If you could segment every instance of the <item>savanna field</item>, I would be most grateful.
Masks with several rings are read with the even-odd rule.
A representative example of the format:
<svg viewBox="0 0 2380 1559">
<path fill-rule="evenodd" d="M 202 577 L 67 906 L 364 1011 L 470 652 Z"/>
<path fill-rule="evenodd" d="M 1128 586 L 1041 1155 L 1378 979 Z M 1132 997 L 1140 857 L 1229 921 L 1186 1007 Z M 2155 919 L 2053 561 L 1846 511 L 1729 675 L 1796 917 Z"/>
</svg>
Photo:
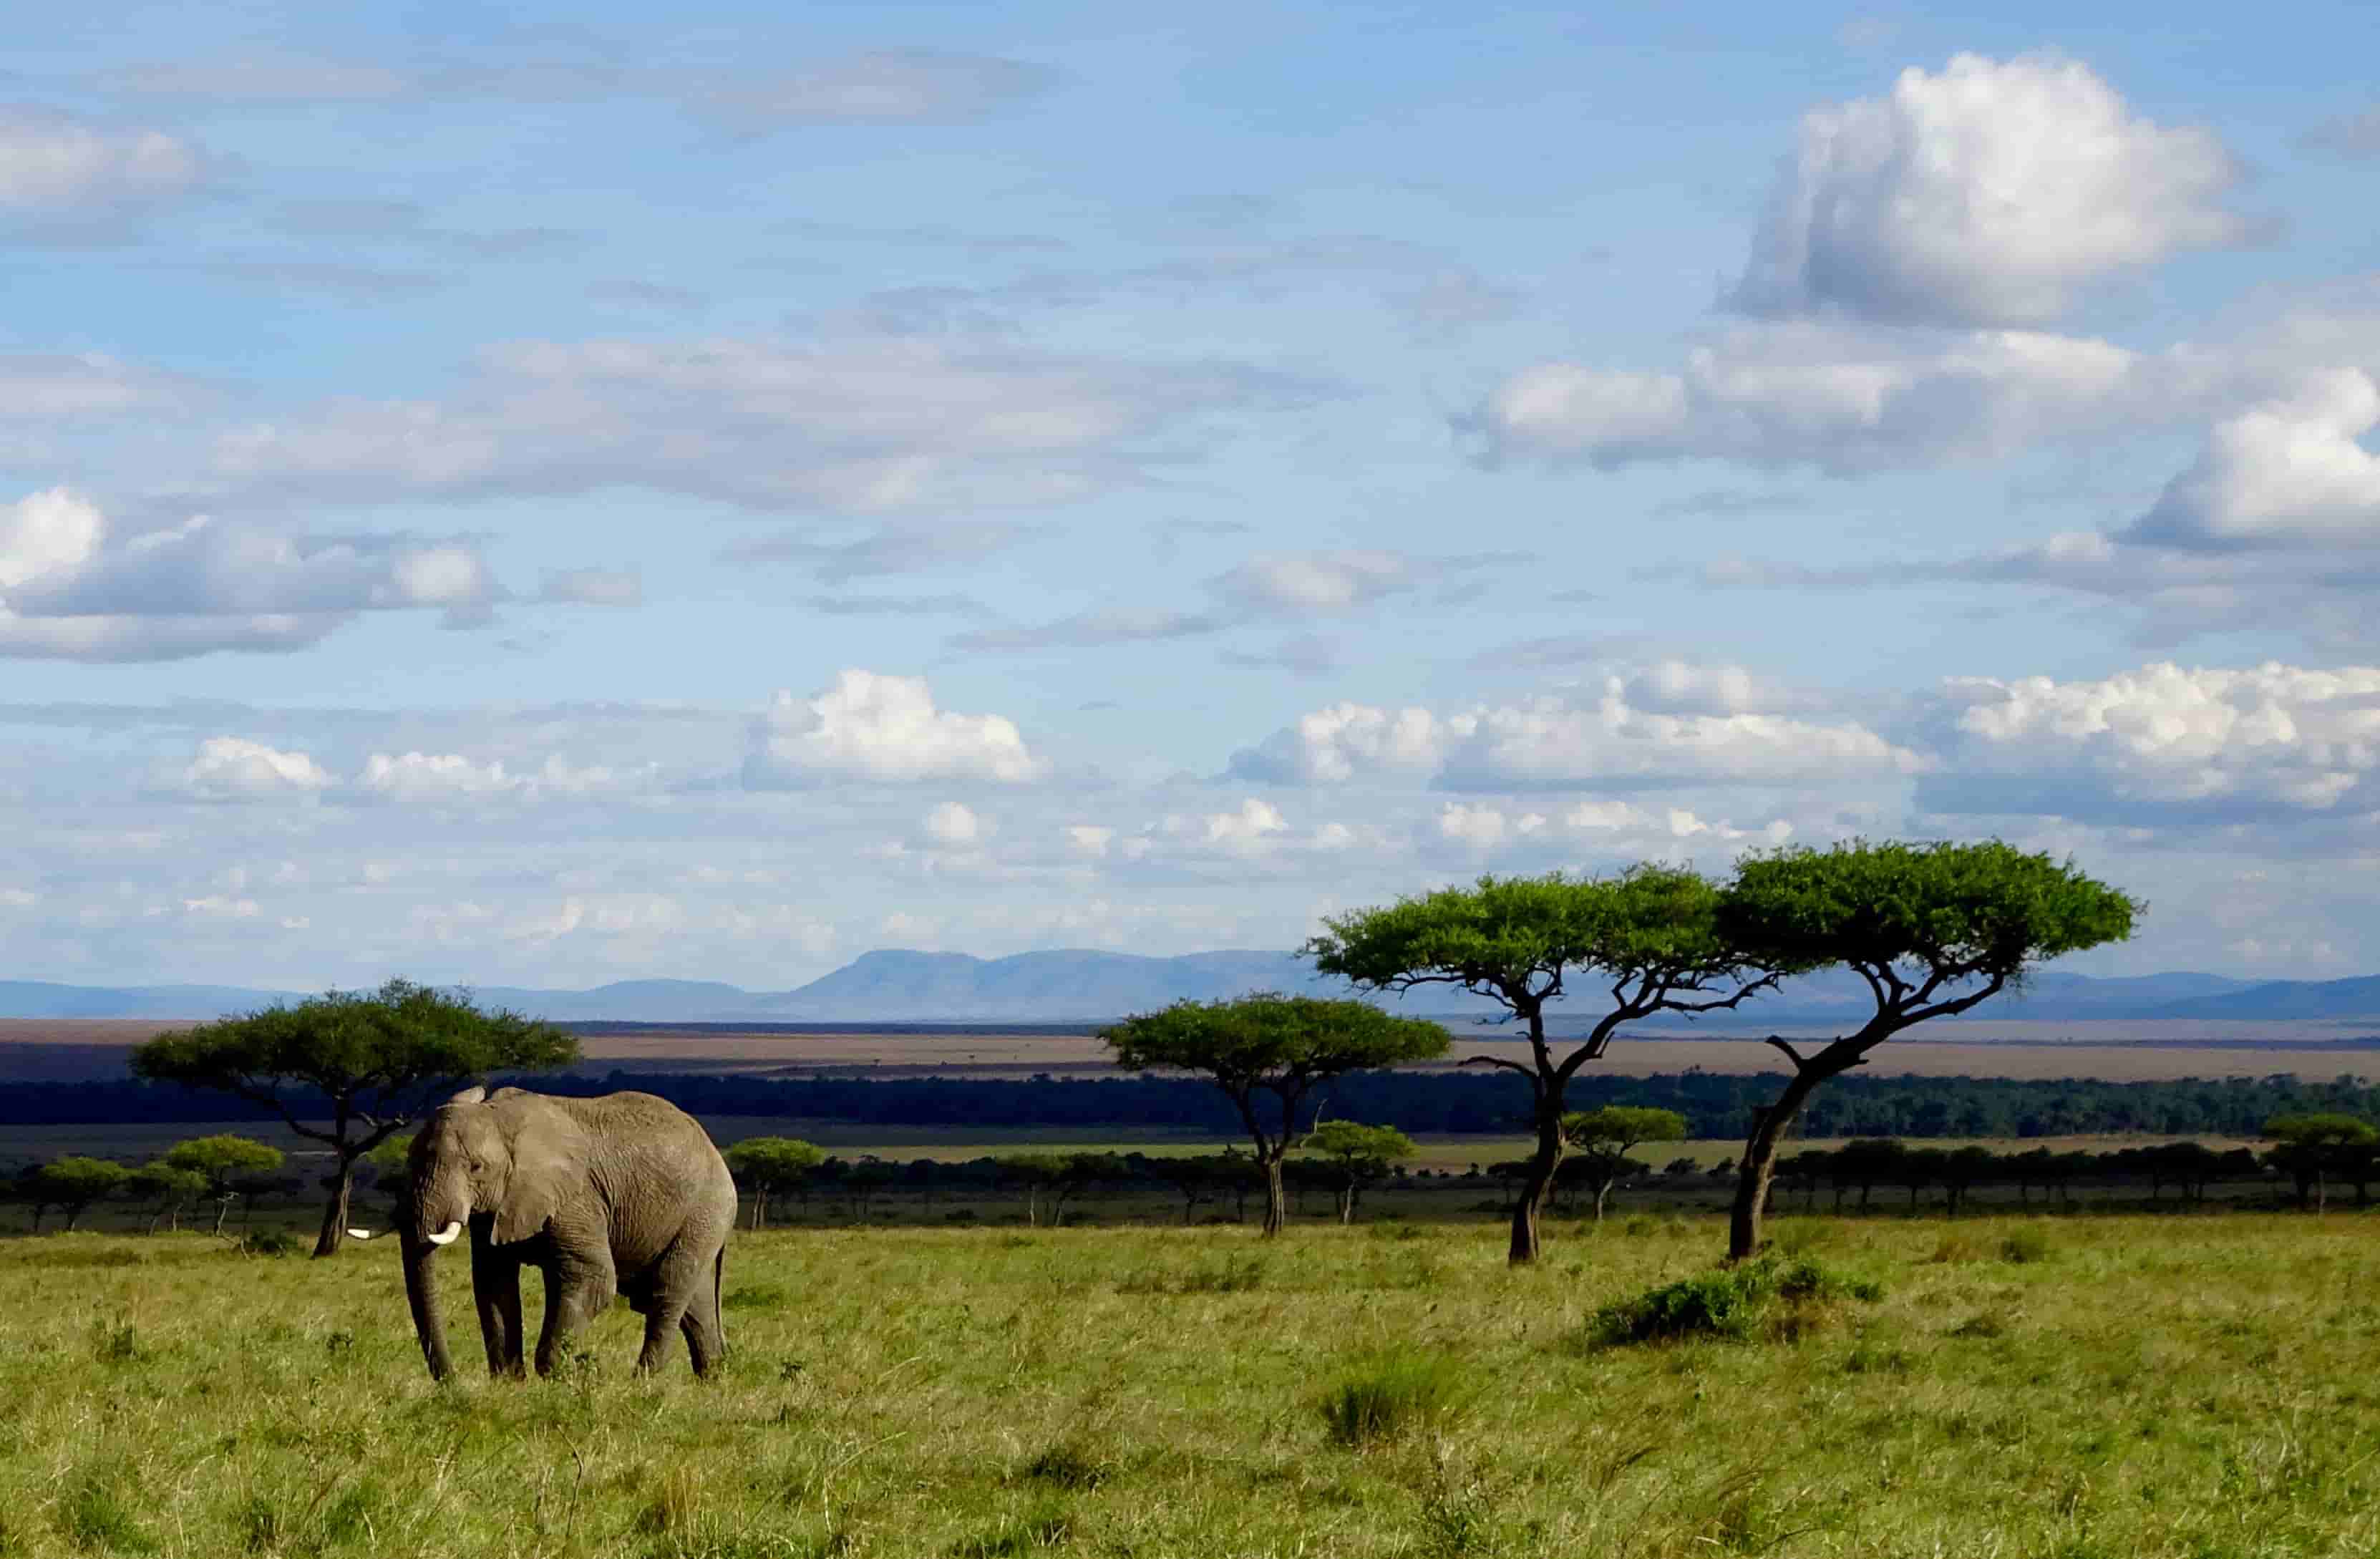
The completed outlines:
<svg viewBox="0 0 2380 1559">
<path fill-rule="evenodd" d="M 1597 1309 L 1715 1269 L 1725 1230 L 1711 1217 L 1645 1216 L 1554 1229 L 1545 1262 L 1513 1272 L 1492 1224 L 1300 1224 L 1269 1246 L 1241 1228 L 810 1229 L 737 1234 L 727 1257 L 730 1363 L 720 1380 L 629 1377 L 638 1318 L 615 1309 L 556 1379 L 498 1384 L 480 1371 L 466 1259 L 439 1263 L 461 1375 L 434 1387 L 407 1325 L 394 1251 L 357 1246 L 330 1261 L 241 1255 L 207 1236 L 49 1236 L 0 1245 L 0 1552 L 9 1554 L 1427 1555 L 2297 1556 L 2380 1553 L 2380 1220 L 2332 1213 L 1777 1220 L 1771 1229 L 1790 1262 L 1818 1263 L 1840 1283 L 1733 1318 L 1741 1336 L 1681 1342 L 1597 1341 Z"/>
</svg>

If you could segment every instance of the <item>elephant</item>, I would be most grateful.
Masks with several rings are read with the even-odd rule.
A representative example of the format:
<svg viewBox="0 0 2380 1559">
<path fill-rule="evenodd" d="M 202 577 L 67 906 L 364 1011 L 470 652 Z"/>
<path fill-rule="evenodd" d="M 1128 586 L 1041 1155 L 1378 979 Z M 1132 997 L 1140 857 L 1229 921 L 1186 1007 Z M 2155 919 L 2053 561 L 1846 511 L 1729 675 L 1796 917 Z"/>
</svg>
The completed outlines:
<svg viewBox="0 0 2380 1559">
<path fill-rule="evenodd" d="M 544 1275 L 545 1314 L 533 1361 L 540 1375 L 550 1374 L 566 1338 L 620 1295 L 646 1319 L 638 1373 L 661 1367 L 673 1326 L 684 1332 L 695 1374 L 707 1377 L 726 1356 L 720 1301 L 726 1238 L 735 1220 L 737 1194 L 726 1165 L 701 1126 L 664 1099 L 634 1090 L 577 1099 L 475 1086 L 439 1106 L 412 1142 L 399 1225 L 407 1303 L 432 1378 L 444 1380 L 453 1370 L 430 1267 L 436 1251 L 470 1231 L 474 1296 L 492 1375 L 524 1376 L 519 1268 L 535 1265 Z"/>
</svg>

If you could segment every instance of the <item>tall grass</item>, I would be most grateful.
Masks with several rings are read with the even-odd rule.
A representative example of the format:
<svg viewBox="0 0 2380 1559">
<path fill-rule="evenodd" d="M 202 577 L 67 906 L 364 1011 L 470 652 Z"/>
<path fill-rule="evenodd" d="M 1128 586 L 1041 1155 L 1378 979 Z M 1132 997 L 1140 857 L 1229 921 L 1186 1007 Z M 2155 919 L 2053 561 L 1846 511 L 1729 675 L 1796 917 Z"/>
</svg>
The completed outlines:
<svg viewBox="0 0 2380 1559">
<path fill-rule="evenodd" d="M 1615 1554 L 1663 1559 L 1735 1553 L 1833 1559 L 1946 1554 L 2341 1557 L 2380 1552 L 2380 1214 L 2324 1218 L 2238 1214 L 2219 1220 L 2059 1218 L 2051 1260 L 2007 1259 L 2034 1219 L 1962 1219 L 1975 1259 L 1931 1261 L 1940 1227 L 1878 1220 L 1813 1227 L 1829 1271 L 1882 1279 L 1880 1298 L 1826 1297 L 1777 1261 L 1771 1316 L 1815 1305 L 1830 1325 L 1752 1324 L 1723 1346 L 1577 1348 L 1596 1312 L 1712 1272 L 1724 1230 L 1714 1218 L 1655 1238 L 1559 1236 L 1538 1269 L 1510 1272 L 1492 1230 L 1426 1227 L 1411 1236 L 1305 1226 L 1268 1246 L 1236 1230 L 894 1230 L 739 1235 L 728 1256 L 733 1356 L 717 1381 L 630 1377 L 640 1318 L 616 1309 L 588 1329 L 583 1364 L 552 1382 L 430 1383 L 408 1332 L 394 1254 L 362 1247 L 328 1261 L 249 1260 L 200 1236 L 0 1241 L 0 1554 L 666 1556 Z M 477 1355 L 465 1261 L 446 1261 L 443 1295 L 458 1358 Z"/>
</svg>

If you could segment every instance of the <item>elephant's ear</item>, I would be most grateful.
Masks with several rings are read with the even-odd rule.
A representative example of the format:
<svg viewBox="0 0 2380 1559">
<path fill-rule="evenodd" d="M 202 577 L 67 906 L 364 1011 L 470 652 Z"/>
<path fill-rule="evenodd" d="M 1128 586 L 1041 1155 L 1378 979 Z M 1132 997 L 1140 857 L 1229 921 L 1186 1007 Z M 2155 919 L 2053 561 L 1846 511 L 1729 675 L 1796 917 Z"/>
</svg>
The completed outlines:
<svg viewBox="0 0 2380 1559">
<path fill-rule="evenodd" d="M 530 1238 L 539 1233 L 586 1178 L 584 1144 L 575 1124 L 551 1108 L 524 1111 L 509 1138 L 512 1163 L 504 1192 L 495 1213 L 492 1238 L 499 1245 Z"/>
</svg>

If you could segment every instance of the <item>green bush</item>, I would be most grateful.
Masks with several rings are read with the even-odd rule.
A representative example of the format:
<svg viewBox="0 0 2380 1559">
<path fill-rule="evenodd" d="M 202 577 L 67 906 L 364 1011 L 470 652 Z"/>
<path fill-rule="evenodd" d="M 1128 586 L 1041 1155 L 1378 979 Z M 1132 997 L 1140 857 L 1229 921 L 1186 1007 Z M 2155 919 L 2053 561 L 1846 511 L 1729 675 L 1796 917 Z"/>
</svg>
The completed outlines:
<svg viewBox="0 0 2380 1559">
<path fill-rule="evenodd" d="M 242 1256 L 279 1258 L 296 1254 L 300 1248 L 300 1242 L 286 1233 L 276 1230 L 254 1231 L 241 1237 L 234 1248 Z"/>
<path fill-rule="evenodd" d="M 1601 1307 L 1587 1321 L 1587 1340 L 1597 1347 L 1703 1336 L 1736 1340 L 1751 1337 L 1781 1309 L 1803 1308 L 1844 1298 L 1873 1302 L 1883 1295 L 1879 1284 L 1837 1273 L 1806 1258 L 1786 1261 L 1766 1258 L 1666 1285 L 1634 1297 Z"/>
<path fill-rule="evenodd" d="M 1459 1362 L 1439 1355 L 1402 1349 L 1378 1355 L 1351 1369 L 1327 1391 L 1319 1407 L 1330 1440 L 1350 1449 L 1363 1449 L 1398 1438 L 1412 1430 L 1446 1420 L 1459 1411 L 1468 1395 L 1466 1375 Z"/>
</svg>

